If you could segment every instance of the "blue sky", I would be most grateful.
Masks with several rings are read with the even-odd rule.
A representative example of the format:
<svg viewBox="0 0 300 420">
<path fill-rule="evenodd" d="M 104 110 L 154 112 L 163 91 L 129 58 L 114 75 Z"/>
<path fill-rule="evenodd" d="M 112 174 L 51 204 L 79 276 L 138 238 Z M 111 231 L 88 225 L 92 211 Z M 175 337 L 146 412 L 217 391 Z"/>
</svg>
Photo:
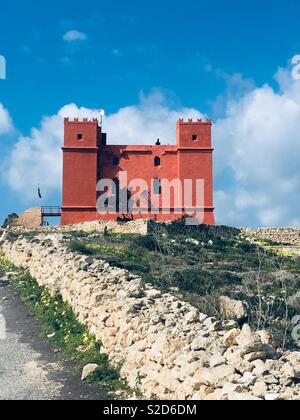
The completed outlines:
<svg viewBox="0 0 300 420">
<path fill-rule="evenodd" d="M 284 143 L 290 141 L 292 147 L 299 143 L 296 121 L 299 115 L 289 108 L 290 100 L 298 105 L 298 84 L 289 78 L 290 67 L 289 60 L 300 51 L 299 23 L 300 5 L 296 0 L 277 1 L 265 0 L 246 2 L 231 0 L 144 1 L 96 0 L 65 2 L 53 0 L 47 6 L 32 0 L 1 3 L 0 52 L 7 60 L 7 80 L 0 80 L 0 102 L 6 115 L 10 120 L 9 127 L 0 134 L 1 158 L 0 169 L 1 221 L 8 213 L 39 204 L 34 192 L 29 194 L 26 189 L 34 190 L 34 184 L 38 181 L 44 190 L 45 204 L 55 204 L 61 202 L 58 181 L 52 183 L 46 178 L 59 175 L 46 165 L 41 169 L 32 158 L 39 151 L 52 157 L 43 161 L 56 166 L 53 148 L 60 143 L 56 139 L 61 135 L 53 132 L 59 110 L 71 104 L 93 110 L 104 107 L 111 122 L 116 120 L 123 124 L 121 110 L 129 107 L 130 113 L 143 119 L 151 112 L 168 112 L 168 124 L 176 124 L 172 120 L 172 111 L 185 113 L 185 109 L 212 117 L 216 123 L 216 187 L 216 202 L 218 206 L 218 222 L 247 225 L 292 225 L 300 223 L 296 210 L 292 211 L 286 203 L 292 191 L 294 196 L 293 207 L 297 209 L 300 188 L 296 160 L 291 166 L 290 157 L 296 159 L 296 150 L 288 156 L 277 132 L 288 132 L 281 126 L 272 134 L 269 129 L 265 134 L 267 140 L 261 139 L 264 157 L 272 162 L 267 173 L 253 170 L 251 154 L 258 153 L 261 143 L 252 146 L 257 149 L 248 150 L 251 133 L 257 128 L 254 138 L 259 137 L 269 116 L 260 122 L 258 110 L 265 112 L 264 103 L 269 107 L 271 117 L 286 111 L 295 116 L 289 125 L 295 127 Z M 245 118 L 249 124 L 249 111 L 253 115 L 257 110 L 256 118 L 251 119 L 252 126 L 243 131 L 237 123 Z M 273 186 L 277 199 L 270 194 L 269 182 L 278 178 L 285 186 Z M 23 178 L 28 177 L 27 181 L 14 187 L 14 177 Z M 268 152 L 271 148 L 279 154 L 270 158 Z M 49 116 L 51 128 L 45 125 L 44 116 Z M 241 155 L 233 157 L 239 147 L 244 148 Z M 235 138 L 228 141 L 232 125 Z M 35 126 L 39 133 L 31 132 Z M 67 107 L 62 113 L 72 111 Z M 248 155 L 251 160 L 243 161 Z"/>
</svg>

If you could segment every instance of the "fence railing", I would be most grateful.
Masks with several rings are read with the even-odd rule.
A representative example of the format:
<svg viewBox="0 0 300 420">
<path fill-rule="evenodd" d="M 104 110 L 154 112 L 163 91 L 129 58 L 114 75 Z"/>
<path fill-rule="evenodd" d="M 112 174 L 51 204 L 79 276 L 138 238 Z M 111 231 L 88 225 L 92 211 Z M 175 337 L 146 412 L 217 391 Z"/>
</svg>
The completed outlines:
<svg viewBox="0 0 300 420">
<path fill-rule="evenodd" d="M 43 217 L 60 217 L 62 212 L 61 207 L 59 206 L 47 206 L 41 208 L 42 216 Z"/>
</svg>

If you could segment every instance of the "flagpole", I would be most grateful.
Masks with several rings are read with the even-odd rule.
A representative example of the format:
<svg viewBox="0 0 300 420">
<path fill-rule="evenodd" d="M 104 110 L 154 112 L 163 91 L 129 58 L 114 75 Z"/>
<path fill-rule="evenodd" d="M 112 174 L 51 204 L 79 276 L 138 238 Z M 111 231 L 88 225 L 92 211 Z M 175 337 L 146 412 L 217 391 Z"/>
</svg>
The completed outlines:
<svg viewBox="0 0 300 420">
<path fill-rule="evenodd" d="M 41 192 L 40 185 L 38 185 L 38 196 L 40 200 L 40 208 L 41 214 L 42 224 L 43 226 L 44 219 L 43 221 L 42 212 L 42 196 Z"/>
</svg>

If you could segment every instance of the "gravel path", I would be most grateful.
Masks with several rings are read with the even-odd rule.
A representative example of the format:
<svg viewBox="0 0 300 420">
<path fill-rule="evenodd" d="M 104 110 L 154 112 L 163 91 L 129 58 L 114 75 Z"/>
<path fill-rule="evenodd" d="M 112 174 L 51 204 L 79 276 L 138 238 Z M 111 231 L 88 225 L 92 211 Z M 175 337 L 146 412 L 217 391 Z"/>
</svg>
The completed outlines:
<svg viewBox="0 0 300 420">
<path fill-rule="evenodd" d="M 42 339 L 40 335 L 40 330 L 34 318 L 29 315 L 27 310 L 8 282 L 0 279 L 0 400 L 103 400 L 110 399 L 106 391 L 82 383 L 78 377 L 70 373 L 68 367 L 59 361 L 50 344 Z"/>
</svg>

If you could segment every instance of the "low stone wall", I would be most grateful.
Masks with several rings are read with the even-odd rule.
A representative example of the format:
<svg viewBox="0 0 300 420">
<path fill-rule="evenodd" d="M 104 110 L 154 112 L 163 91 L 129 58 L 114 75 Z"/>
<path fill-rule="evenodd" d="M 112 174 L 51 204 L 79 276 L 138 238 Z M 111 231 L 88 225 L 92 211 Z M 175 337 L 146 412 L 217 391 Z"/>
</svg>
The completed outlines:
<svg viewBox="0 0 300 420">
<path fill-rule="evenodd" d="M 262 239 L 270 240 L 274 242 L 292 245 L 300 246 L 300 228 L 260 228 L 258 229 L 242 229 L 243 233 Z"/>
<path fill-rule="evenodd" d="M 36 278 L 39 284 L 56 291 L 71 305 L 78 318 L 103 344 L 102 351 L 108 354 L 112 364 L 122 364 L 121 374 L 132 388 L 138 386 L 146 398 L 155 396 L 160 399 L 230 400 L 265 399 L 300 399 L 300 386 L 295 383 L 300 377 L 300 352 L 282 354 L 273 348 L 272 339 L 265 331 L 253 333 L 246 324 L 241 331 L 232 320 L 222 323 L 198 312 L 195 308 L 167 293 L 163 294 L 158 290 L 143 282 L 141 278 L 131 274 L 125 270 L 113 268 L 103 261 L 72 253 L 61 245 L 62 235 L 55 234 L 41 235 L 32 239 L 26 238 L 15 239 L 4 232 L 0 244 L 4 253 L 16 266 L 28 269 L 32 277 Z"/>
<path fill-rule="evenodd" d="M 142 219 L 138 220 L 125 222 L 109 221 L 96 221 L 80 223 L 75 225 L 67 225 L 63 226 L 57 225 L 47 227 L 43 226 L 37 225 L 30 227 L 25 226 L 21 225 L 12 226 L 10 230 L 20 233 L 27 230 L 31 232 L 33 228 L 38 232 L 51 234 L 52 233 L 77 232 L 79 231 L 90 232 L 96 231 L 94 232 L 104 233 L 105 230 L 116 233 L 129 233 L 143 235 L 147 235 L 149 228 L 149 221 L 147 220 Z"/>
<path fill-rule="evenodd" d="M 20 233 L 34 229 L 42 233 L 53 233 L 76 232 L 80 231 L 104 233 L 105 230 L 109 232 L 124 234 L 132 234 L 145 235 L 153 233 L 162 226 L 166 226 L 166 228 L 173 223 L 170 222 L 165 224 L 160 222 L 156 222 L 148 219 L 137 219 L 139 220 L 127 221 L 99 221 L 85 222 L 74 225 L 69 225 L 61 226 L 57 225 L 48 227 L 40 226 L 40 220 L 32 226 L 27 226 L 22 224 L 11 226 L 10 230 Z M 178 225 L 174 230 L 183 233 L 199 233 L 209 238 L 218 237 L 224 237 L 226 238 L 238 235 L 241 231 L 237 228 L 219 225 L 199 225 L 187 226 L 183 223 Z"/>
</svg>

